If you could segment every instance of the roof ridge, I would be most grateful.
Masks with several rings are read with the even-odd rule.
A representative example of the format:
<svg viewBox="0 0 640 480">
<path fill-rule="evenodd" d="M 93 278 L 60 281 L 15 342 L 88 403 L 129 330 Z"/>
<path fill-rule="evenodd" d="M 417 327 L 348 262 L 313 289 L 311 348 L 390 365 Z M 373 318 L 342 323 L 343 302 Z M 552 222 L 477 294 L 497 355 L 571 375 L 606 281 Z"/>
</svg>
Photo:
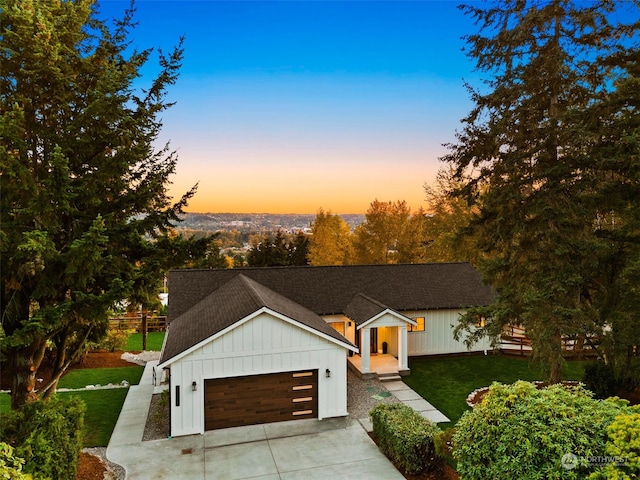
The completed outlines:
<svg viewBox="0 0 640 480">
<path fill-rule="evenodd" d="M 449 261 L 447 262 L 433 262 L 411 263 L 383 264 L 375 263 L 359 264 L 337 265 L 281 265 L 266 267 L 236 267 L 235 270 L 242 271 L 251 271 L 262 270 L 266 268 L 273 269 L 330 269 L 351 268 L 355 269 L 363 267 L 379 267 L 402 266 L 414 266 L 437 265 L 454 265 L 467 264 L 471 265 L 471 263 L 467 261 Z M 217 267 L 219 268 L 175 268 L 169 270 L 178 272 L 185 271 L 195 271 L 230 270 L 227 268 Z"/>
<path fill-rule="evenodd" d="M 249 294 L 254 301 L 258 307 L 267 307 L 267 303 L 260 293 L 256 287 L 256 284 L 260 285 L 259 283 L 240 273 L 236 277 L 246 287 Z"/>
<path fill-rule="evenodd" d="M 369 301 L 381 307 L 383 307 L 388 309 L 392 308 L 387 305 L 376 299 L 366 294 L 360 292 L 353 297 L 351 301 L 352 301 L 357 297 L 361 297 L 368 301 Z"/>
</svg>

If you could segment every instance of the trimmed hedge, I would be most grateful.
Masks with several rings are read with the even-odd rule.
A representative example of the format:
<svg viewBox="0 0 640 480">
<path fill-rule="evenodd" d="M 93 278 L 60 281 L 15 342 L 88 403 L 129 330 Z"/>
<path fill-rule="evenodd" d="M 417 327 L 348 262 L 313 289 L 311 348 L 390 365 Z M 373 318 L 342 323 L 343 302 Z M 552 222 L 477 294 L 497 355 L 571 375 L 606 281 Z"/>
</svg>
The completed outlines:
<svg viewBox="0 0 640 480">
<path fill-rule="evenodd" d="M 435 424 L 426 419 L 409 407 L 400 403 L 395 404 L 379 404 L 370 411 L 373 424 L 373 433 L 380 449 L 395 465 L 409 474 L 421 473 L 441 463 L 436 458 L 433 437 L 441 431 Z"/>
<path fill-rule="evenodd" d="M 74 480 L 82 447 L 85 406 L 83 402 L 76 398 L 62 399 L 55 396 L 47 401 L 36 401 L 25 404 L 20 410 L 12 411 L 3 417 L 0 433 L 2 439 L 14 447 L 14 455 L 25 460 L 23 472 L 32 474 L 36 479 L 67 480 Z"/>
</svg>

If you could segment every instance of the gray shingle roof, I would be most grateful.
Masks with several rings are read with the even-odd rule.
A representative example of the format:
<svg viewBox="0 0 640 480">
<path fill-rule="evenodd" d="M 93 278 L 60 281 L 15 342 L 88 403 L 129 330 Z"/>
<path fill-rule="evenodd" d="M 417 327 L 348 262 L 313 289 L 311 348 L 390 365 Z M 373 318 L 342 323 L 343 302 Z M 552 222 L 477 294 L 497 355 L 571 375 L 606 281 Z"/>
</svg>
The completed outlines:
<svg viewBox="0 0 640 480">
<path fill-rule="evenodd" d="M 390 308 L 381 303 L 363 294 L 357 294 L 345 308 L 344 314 L 353 321 L 357 325 L 361 325 L 375 316 Z"/>
<path fill-rule="evenodd" d="M 320 315 L 343 314 L 349 302 L 358 294 L 363 294 L 396 311 L 467 308 L 474 306 L 487 305 L 493 302 L 495 295 L 491 288 L 483 284 L 477 271 L 468 263 L 435 263 L 429 264 L 362 265 L 342 266 L 249 268 L 197 270 L 174 270 L 169 273 L 169 296 L 168 319 L 170 323 L 237 275 L 241 274 Z"/>
<path fill-rule="evenodd" d="M 317 314 L 240 273 L 206 296 L 185 312 L 171 322 L 160 360 L 163 363 L 253 313 L 265 307 L 348 345 L 352 344 L 330 326 Z"/>
</svg>

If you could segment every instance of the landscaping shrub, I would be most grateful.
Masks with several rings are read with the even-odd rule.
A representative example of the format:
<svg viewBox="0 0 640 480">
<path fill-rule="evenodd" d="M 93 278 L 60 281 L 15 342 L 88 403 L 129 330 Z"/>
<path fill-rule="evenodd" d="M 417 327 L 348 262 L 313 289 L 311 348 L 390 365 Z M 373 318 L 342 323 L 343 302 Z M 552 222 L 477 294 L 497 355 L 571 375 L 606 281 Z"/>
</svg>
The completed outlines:
<svg viewBox="0 0 640 480">
<path fill-rule="evenodd" d="M 373 423 L 373 433 L 382 452 L 397 466 L 407 473 L 412 474 L 423 472 L 437 465 L 433 440 L 435 435 L 441 431 L 438 427 L 406 405 L 398 403 L 399 404 L 380 404 L 373 408 L 370 413 Z"/>
<path fill-rule="evenodd" d="M 25 462 L 22 458 L 15 456 L 13 447 L 4 442 L 0 442 L 0 479 L 15 480 L 30 480 L 32 476 L 21 471 Z"/>
<path fill-rule="evenodd" d="M 541 389 L 528 382 L 519 381 L 512 385 L 493 384 L 480 403 L 473 410 L 464 414 L 457 424 L 453 439 L 453 453 L 460 476 L 466 480 L 496 478 L 540 479 L 544 478 L 565 479 L 585 479 L 594 469 L 589 463 L 589 458 L 604 455 L 607 436 L 607 428 L 618 414 L 632 412 L 626 401 L 615 398 L 596 400 L 591 392 L 579 386 L 554 385 Z"/>
<path fill-rule="evenodd" d="M 24 472 L 32 474 L 36 479 L 74 480 L 82 446 L 85 406 L 83 402 L 75 398 L 65 400 L 55 397 L 47 401 L 28 402 L 19 410 L 11 412 L 3 417 L 3 423 L 0 427 L 0 436 L 15 448 L 15 455 L 25 459 Z"/>
<path fill-rule="evenodd" d="M 633 413 L 627 413 L 617 416 L 607 430 L 608 434 L 608 440 L 606 446 L 606 464 L 599 470 L 590 476 L 588 480 L 603 480 L 607 479 L 628 480 L 640 478 L 640 406 L 636 406 Z"/>
<path fill-rule="evenodd" d="M 129 330 L 113 328 L 110 327 L 107 331 L 105 336 L 96 346 L 97 349 L 103 349 L 111 352 L 124 350 L 127 345 L 130 335 L 135 331 L 131 329 Z"/>
</svg>

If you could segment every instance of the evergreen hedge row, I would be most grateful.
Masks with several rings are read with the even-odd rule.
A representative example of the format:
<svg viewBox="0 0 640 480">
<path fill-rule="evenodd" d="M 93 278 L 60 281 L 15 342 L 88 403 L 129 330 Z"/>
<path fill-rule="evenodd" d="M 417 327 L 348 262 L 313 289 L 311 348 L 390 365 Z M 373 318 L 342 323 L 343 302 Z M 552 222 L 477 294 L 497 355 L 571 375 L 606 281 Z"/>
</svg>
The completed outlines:
<svg viewBox="0 0 640 480">
<path fill-rule="evenodd" d="M 409 474 L 416 474 L 432 469 L 440 463 L 435 454 L 434 436 L 441 431 L 437 426 L 406 405 L 399 403 L 395 404 L 379 404 L 370 411 L 373 424 L 373 433 L 380 449 L 395 465 Z"/>
<path fill-rule="evenodd" d="M 83 439 L 85 404 L 78 398 L 62 399 L 55 397 L 47 401 L 28 402 L 19 410 L 3 415 L 3 420 L 0 426 L 0 437 L 14 448 L 14 455 L 25 460 L 23 471 L 38 479 L 75 480 Z"/>
</svg>

